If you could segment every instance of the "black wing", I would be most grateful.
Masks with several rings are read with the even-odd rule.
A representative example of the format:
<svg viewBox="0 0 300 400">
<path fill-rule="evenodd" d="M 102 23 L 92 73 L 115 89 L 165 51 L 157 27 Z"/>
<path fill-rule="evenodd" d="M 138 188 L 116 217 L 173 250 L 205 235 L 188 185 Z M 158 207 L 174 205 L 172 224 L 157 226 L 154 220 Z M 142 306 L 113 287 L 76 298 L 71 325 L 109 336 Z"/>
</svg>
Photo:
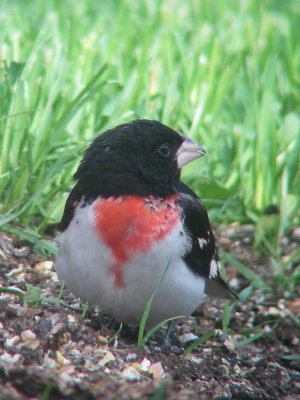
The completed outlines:
<svg viewBox="0 0 300 400">
<path fill-rule="evenodd" d="M 219 262 L 219 258 L 214 236 L 211 228 L 206 210 L 201 201 L 192 190 L 181 182 L 178 189 L 181 198 L 180 203 L 183 210 L 184 218 L 184 226 L 186 233 L 192 238 L 192 248 L 184 257 L 184 259 L 190 269 L 195 273 L 207 279 L 206 282 L 205 293 L 212 296 L 230 299 L 237 299 L 236 294 L 231 291 L 223 280 L 220 275 Z"/>
<path fill-rule="evenodd" d="M 61 221 L 58 225 L 58 230 L 61 232 L 65 231 L 68 227 L 74 215 L 75 209 L 79 202 L 81 201 L 82 197 L 82 191 L 79 189 L 78 182 L 73 188 L 70 193 L 67 199 L 65 206 L 63 215 Z"/>
</svg>

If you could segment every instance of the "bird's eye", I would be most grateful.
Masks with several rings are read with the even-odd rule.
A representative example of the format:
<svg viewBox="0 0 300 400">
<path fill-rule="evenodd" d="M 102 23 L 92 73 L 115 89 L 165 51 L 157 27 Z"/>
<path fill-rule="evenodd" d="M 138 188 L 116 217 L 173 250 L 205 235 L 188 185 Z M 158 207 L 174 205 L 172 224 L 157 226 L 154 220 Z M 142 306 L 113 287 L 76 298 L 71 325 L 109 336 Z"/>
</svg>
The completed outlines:
<svg viewBox="0 0 300 400">
<path fill-rule="evenodd" d="M 168 144 L 163 144 L 159 146 L 158 151 L 158 152 L 161 156 L 166 158 L 167 157 L 170 155 L 170 145 Z"/>
</svg>

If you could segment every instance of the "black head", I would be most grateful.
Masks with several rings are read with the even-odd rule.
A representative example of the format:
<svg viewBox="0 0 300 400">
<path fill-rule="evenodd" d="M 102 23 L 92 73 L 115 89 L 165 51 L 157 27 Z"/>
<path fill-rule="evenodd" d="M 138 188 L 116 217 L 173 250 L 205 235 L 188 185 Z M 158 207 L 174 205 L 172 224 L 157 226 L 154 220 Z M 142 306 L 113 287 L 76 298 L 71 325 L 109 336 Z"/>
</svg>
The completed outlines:
<svg viewBox="0 0 300 400">
<path fill-rule="evenodd" d="M 130 194 L 144 196 L 166 196 L 176 193 L 180 177 L 180 168 L 181 164 L 178 159 L 179 150 L 185 142 L 193 143 L 194 156 L 190 160 L 200 157 L 200 146 L 168 127 L 156 121 L 148 120 L 137 120 L 129 123 L 120 125 L 96 137 L 85 153 L 74 178 L 78 180 L 77 188 L 88 200 L 100 196 L 106 197 Z"/>
</svg>

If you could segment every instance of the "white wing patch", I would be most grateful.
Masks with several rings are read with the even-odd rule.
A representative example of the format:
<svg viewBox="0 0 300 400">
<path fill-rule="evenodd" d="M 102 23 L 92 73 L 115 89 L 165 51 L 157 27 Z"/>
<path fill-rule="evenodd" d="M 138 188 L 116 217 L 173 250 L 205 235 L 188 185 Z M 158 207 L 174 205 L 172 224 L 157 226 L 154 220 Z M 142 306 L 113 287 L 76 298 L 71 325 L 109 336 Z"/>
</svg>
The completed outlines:
<svg viewBox="0 0 300 400">
<path fill-rule="evenodd" d="M 202 250 L 203 248 L 203 247 L 207 245 L 208 241 L 207 240 L 202 238 L 198 238 L 199 245 Z"/>
<path fill-rule="evenodd" d="M 220 263 L 214 259 L 213 259 L 210 264 L 210 268 L 209 279 L 213 279 L 218 276 L 220 267 Z"/>
</svg>

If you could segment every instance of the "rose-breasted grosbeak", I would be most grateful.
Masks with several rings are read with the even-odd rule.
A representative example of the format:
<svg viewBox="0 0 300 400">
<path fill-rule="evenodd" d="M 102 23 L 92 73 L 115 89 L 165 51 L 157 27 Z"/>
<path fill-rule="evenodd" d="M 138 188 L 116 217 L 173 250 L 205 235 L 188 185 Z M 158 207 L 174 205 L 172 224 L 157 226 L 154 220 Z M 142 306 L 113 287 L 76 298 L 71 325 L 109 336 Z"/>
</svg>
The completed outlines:
<svg viewBox="0 0 300 400">
<path fill-rule="evenodd" d="M 132 326 L 138 326 L 148 301 L 155 290 L 168 263 L 169 267 L 151 306 L 147 327 L 151 327 L 165 319 L 180 315 L 190 315 L 197 308 L 203 292 L 214 296 L 235 299 L 236 297 L 220 277 L 218 253 L 206 210 L 200 200 L 180 179 L 180 170 L 185 164 L 204 155 L 205 151 L 199 144 L 156 121 L 138 120 L 115 127 L 96 137 L 85 153 L 74 177 L 77 181 L 68 198 L 60 225 L 60 233 L 57 239 L 59 248 L 56 263 L 56 270 L 60 279 L 64 280 L 74 294 L 90 304 L 99 306 L 102 311 Z"/>
</svg>

